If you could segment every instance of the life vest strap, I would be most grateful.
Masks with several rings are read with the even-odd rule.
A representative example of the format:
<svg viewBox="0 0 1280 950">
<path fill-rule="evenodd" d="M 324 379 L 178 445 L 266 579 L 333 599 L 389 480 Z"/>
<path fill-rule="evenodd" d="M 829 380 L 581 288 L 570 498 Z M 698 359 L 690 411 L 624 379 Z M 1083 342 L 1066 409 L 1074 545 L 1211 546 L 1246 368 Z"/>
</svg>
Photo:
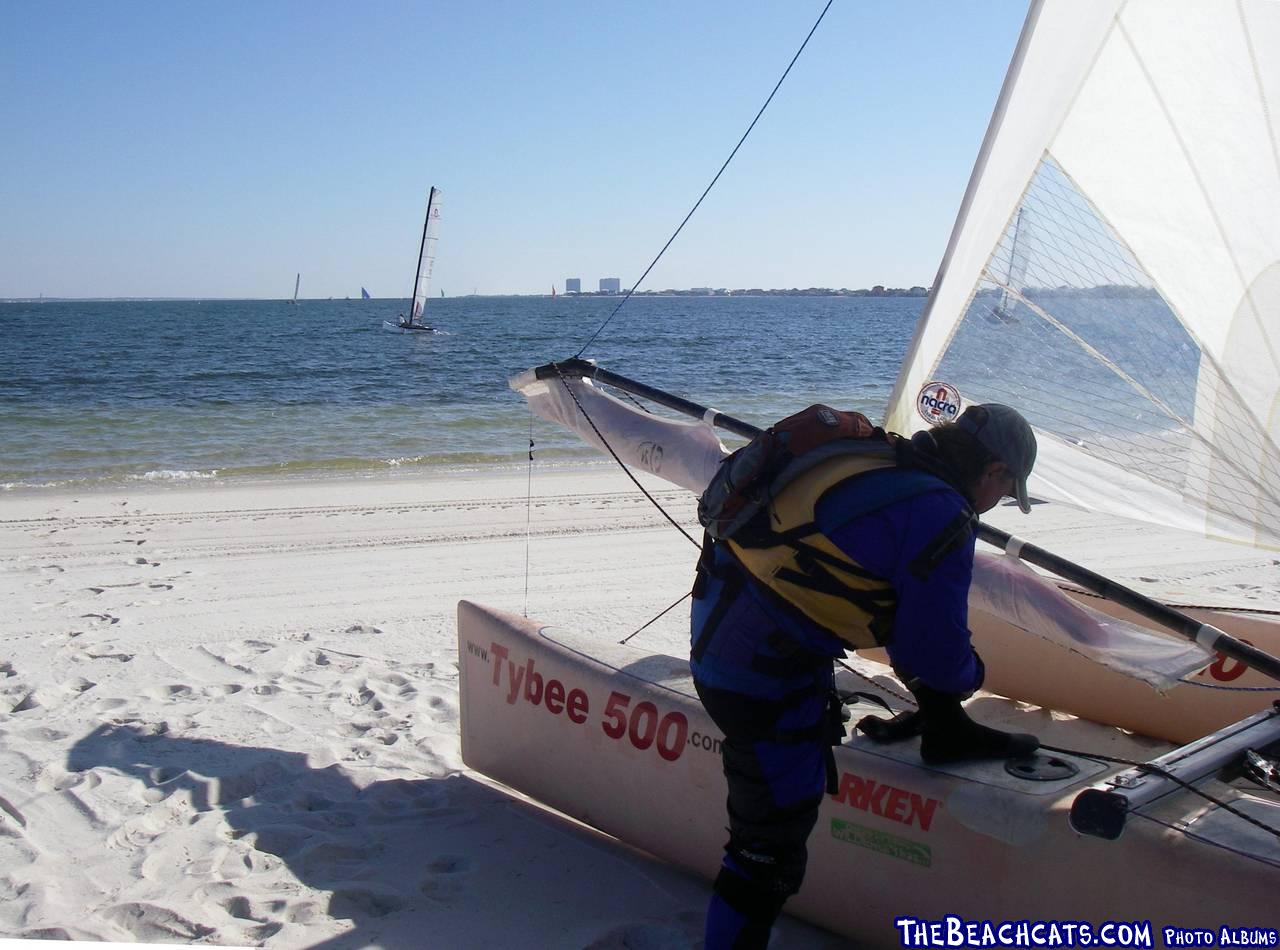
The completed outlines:
<svg viewBox="0 0 1280 950">
<path fill-rule="evenodd" d="M 913 575 L 922 582 L 927 582 L 932 573 L 949 554 L 967 542 L 973 532 L 977 517 L 976 513 L 967 505 L 909 562 L 908 568 Z"/>
</svg>

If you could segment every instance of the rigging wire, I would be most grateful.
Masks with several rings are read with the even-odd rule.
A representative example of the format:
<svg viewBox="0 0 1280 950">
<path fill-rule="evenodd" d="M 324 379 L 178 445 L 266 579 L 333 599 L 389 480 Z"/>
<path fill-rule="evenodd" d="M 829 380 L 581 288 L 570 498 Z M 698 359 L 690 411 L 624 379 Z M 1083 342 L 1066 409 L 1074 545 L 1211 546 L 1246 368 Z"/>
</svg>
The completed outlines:
<svg viewBox="0 0 1280 950">
<path fill-rule="evenodd" d="M 590 426 L 598 439 L 632 482 L 669 522 L 694 545 L 701 550 L 701 543 L 692 537 L 665 509 L 640 482 L 617 454 L 586 411 L 560 368 L 560 364 L 552 364 L 561 382 L 579 410 Z"/>
<path fill-rule="evenodd" d="M 625 644 L 645 629 L 660 619 L 685 600 L 692 596 L 692 592 L 690 591 L 681 596 L 681 597 L 633 632 L 619 641 L 620 644 Z"/>
<path fill-rule="evenodd" d="M 768 107 L 825 16 L 834 0 L 827 0 L 826 4 L 793 57 L 754 118 L 716 174 L 680 224 L 639 278 L 627 291 L 623 298 L 601 325 L 576 354 L 574 358 L 580 358 L 636 291 L 691 218 L 738 152 Z"/>
<path fill-rule="evenodd" d="M 1217 797 L 1161 767 L 1139 761 L 1103 754 L 1043 745 L 1039 749 L 1109 763 L 1127 765 L 1146 774 L 1165 779 L 1206 800 L 1265 832 L 1280 839 L 1280 830 L 1254 818 L 1236 808 L 1232 804 Z"/>
<path fill-rule="evenodd" d="M 530 427 L 528 443 L 527 513 L 526 520 L 525 569 L 525 584 L 523 610 L 523 617 L 528 617 L 528 601 L 530 566 L 532 503 L 532 481 L 534 457 L 534 412 L 530 406 Z"/>
</svg>

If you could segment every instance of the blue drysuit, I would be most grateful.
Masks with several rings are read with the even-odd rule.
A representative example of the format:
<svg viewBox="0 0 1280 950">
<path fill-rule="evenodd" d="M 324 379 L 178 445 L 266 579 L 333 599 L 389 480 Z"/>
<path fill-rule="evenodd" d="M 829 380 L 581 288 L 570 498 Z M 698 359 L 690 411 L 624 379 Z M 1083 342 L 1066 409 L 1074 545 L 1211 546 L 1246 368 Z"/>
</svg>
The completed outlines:
<svg viewBox="0 0 1280 950">
<path fill-rule="evenodd" d="M 717 544 L 695 590 L 691 618 L 693 679 L 705 707 L 725 735 L 723 758 L 729 793 L 730 840 L 708 916 L 706 948 L 763 946 L 785 899 L 800 888 L 807 859 L 806 842 L 828 783 L 830 747 L 844 736 L 838 705 L 832 705 L 833 658 L 845 655 L 845 642 L 783 604 L 739 567 L 724 545 Z M 815 509 L 820 532 L 866 570 L 891 582 L 899 599 L 887 651 L 898 673 L 945 693 L 966 694 L 981 685 L 983 671 L 967 630 L 967 604 L 976 536 L 972 533 L 935 565 L 927 578 L 916 577 L 908 565 L 968 508 L 961 494 L 940 478 L 929 478 L 925 490 L 870 511 L 855 499 L 878 479 L 900 478 L 901 470 L 885 469 L 860 476 L 830 490 Z M 850 520 L 848 511 L 863 511 Z"/>
</svg>

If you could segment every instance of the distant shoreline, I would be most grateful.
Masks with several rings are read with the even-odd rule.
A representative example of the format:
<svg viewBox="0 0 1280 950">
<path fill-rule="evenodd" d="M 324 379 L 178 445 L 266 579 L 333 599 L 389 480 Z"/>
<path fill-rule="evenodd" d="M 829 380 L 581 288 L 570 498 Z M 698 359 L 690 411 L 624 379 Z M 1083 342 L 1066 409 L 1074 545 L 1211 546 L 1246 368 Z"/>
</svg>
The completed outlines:
<svg viewBox="0 0 1280 950">
<path fill-rule="evenodd" d="M 872 288 L 850 289 L 846 288 L 734 289 L 672 289 L 635 291 L 633 297 L 763 297 L 770 296 L 795 297 L 927 297 L 930 289 L 918 286 L 907 288 L 888 288 L 878 285 Z M 205 301 L 289 301 L 283 297 L 260 298 L 203 296 L 199 297 L 132 296 L 110 297 L 94 296 L 84 297 L 14 297 L 0 299 L 0 303 L 13 304 L 77 302 L 182 302 Z M 522 294 L 472 294 L 438 299 L 499 298 L 524 298 L 551 297 L 545 293 Z M 620 297 L 626 295 L 625 291 L 614 293 L 584 291 L 557 293 L 556 297 L 577 298 Z M 314 298 L 298 298 L 298 302 L 311 301 L 329 302 L 338 301 L 363 303 L 368 302 L 357 297 L 318 297 Z M 405 297 L 378 298 L 370 296 L 369 301 L 384 300 L 407 300 Z"/>
</svg>

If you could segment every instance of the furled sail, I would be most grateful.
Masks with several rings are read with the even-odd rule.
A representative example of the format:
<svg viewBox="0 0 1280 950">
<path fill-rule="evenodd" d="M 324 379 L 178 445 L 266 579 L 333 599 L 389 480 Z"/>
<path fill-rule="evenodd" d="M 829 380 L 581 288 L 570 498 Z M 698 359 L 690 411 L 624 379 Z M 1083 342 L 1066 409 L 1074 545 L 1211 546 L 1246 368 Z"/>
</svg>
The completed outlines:
<svg viewBox="0 0 1280 950">
<path fill-rule="evenodd" d="M 429 193 L 419 257 L 416 272 L 413 298 L 410 316 L 412 321 L 420 321 L 425 307 L 425 301 L 429 291 L 441 215 L 441 191 L 433 186 Z"/>
<path fill-rule="evenodd" d="M 1039 0 L 1033 3 L 928 304 L 891 398 L 886 426 L 904 433 L 927 425 L 915 410 L 918 393 L 932 380 L 951 384 L 968 402 L 1003 402 L 1021 409 L 1039 433 L 1040 452 L 1031 486 L 1034 495 L 1270 548 L 1280 548 L 1280 160 L 1280 4 L 1266 0 Z"/>
<path fill-rule="evenodd" d="M 603 453 L 611 451 L 628 466 L 649 472 L 698 494 L 703 491 L 727 453 L 712 427 L 705 422 L 674 419 L 639 411 L 598 388 L 589 380 L 583 378 L 538 380 L 533 369 L 510 378 L 509 386 L 524 397 L 535 414 L 576 434 L 585 442 Z"/>
</svg>

